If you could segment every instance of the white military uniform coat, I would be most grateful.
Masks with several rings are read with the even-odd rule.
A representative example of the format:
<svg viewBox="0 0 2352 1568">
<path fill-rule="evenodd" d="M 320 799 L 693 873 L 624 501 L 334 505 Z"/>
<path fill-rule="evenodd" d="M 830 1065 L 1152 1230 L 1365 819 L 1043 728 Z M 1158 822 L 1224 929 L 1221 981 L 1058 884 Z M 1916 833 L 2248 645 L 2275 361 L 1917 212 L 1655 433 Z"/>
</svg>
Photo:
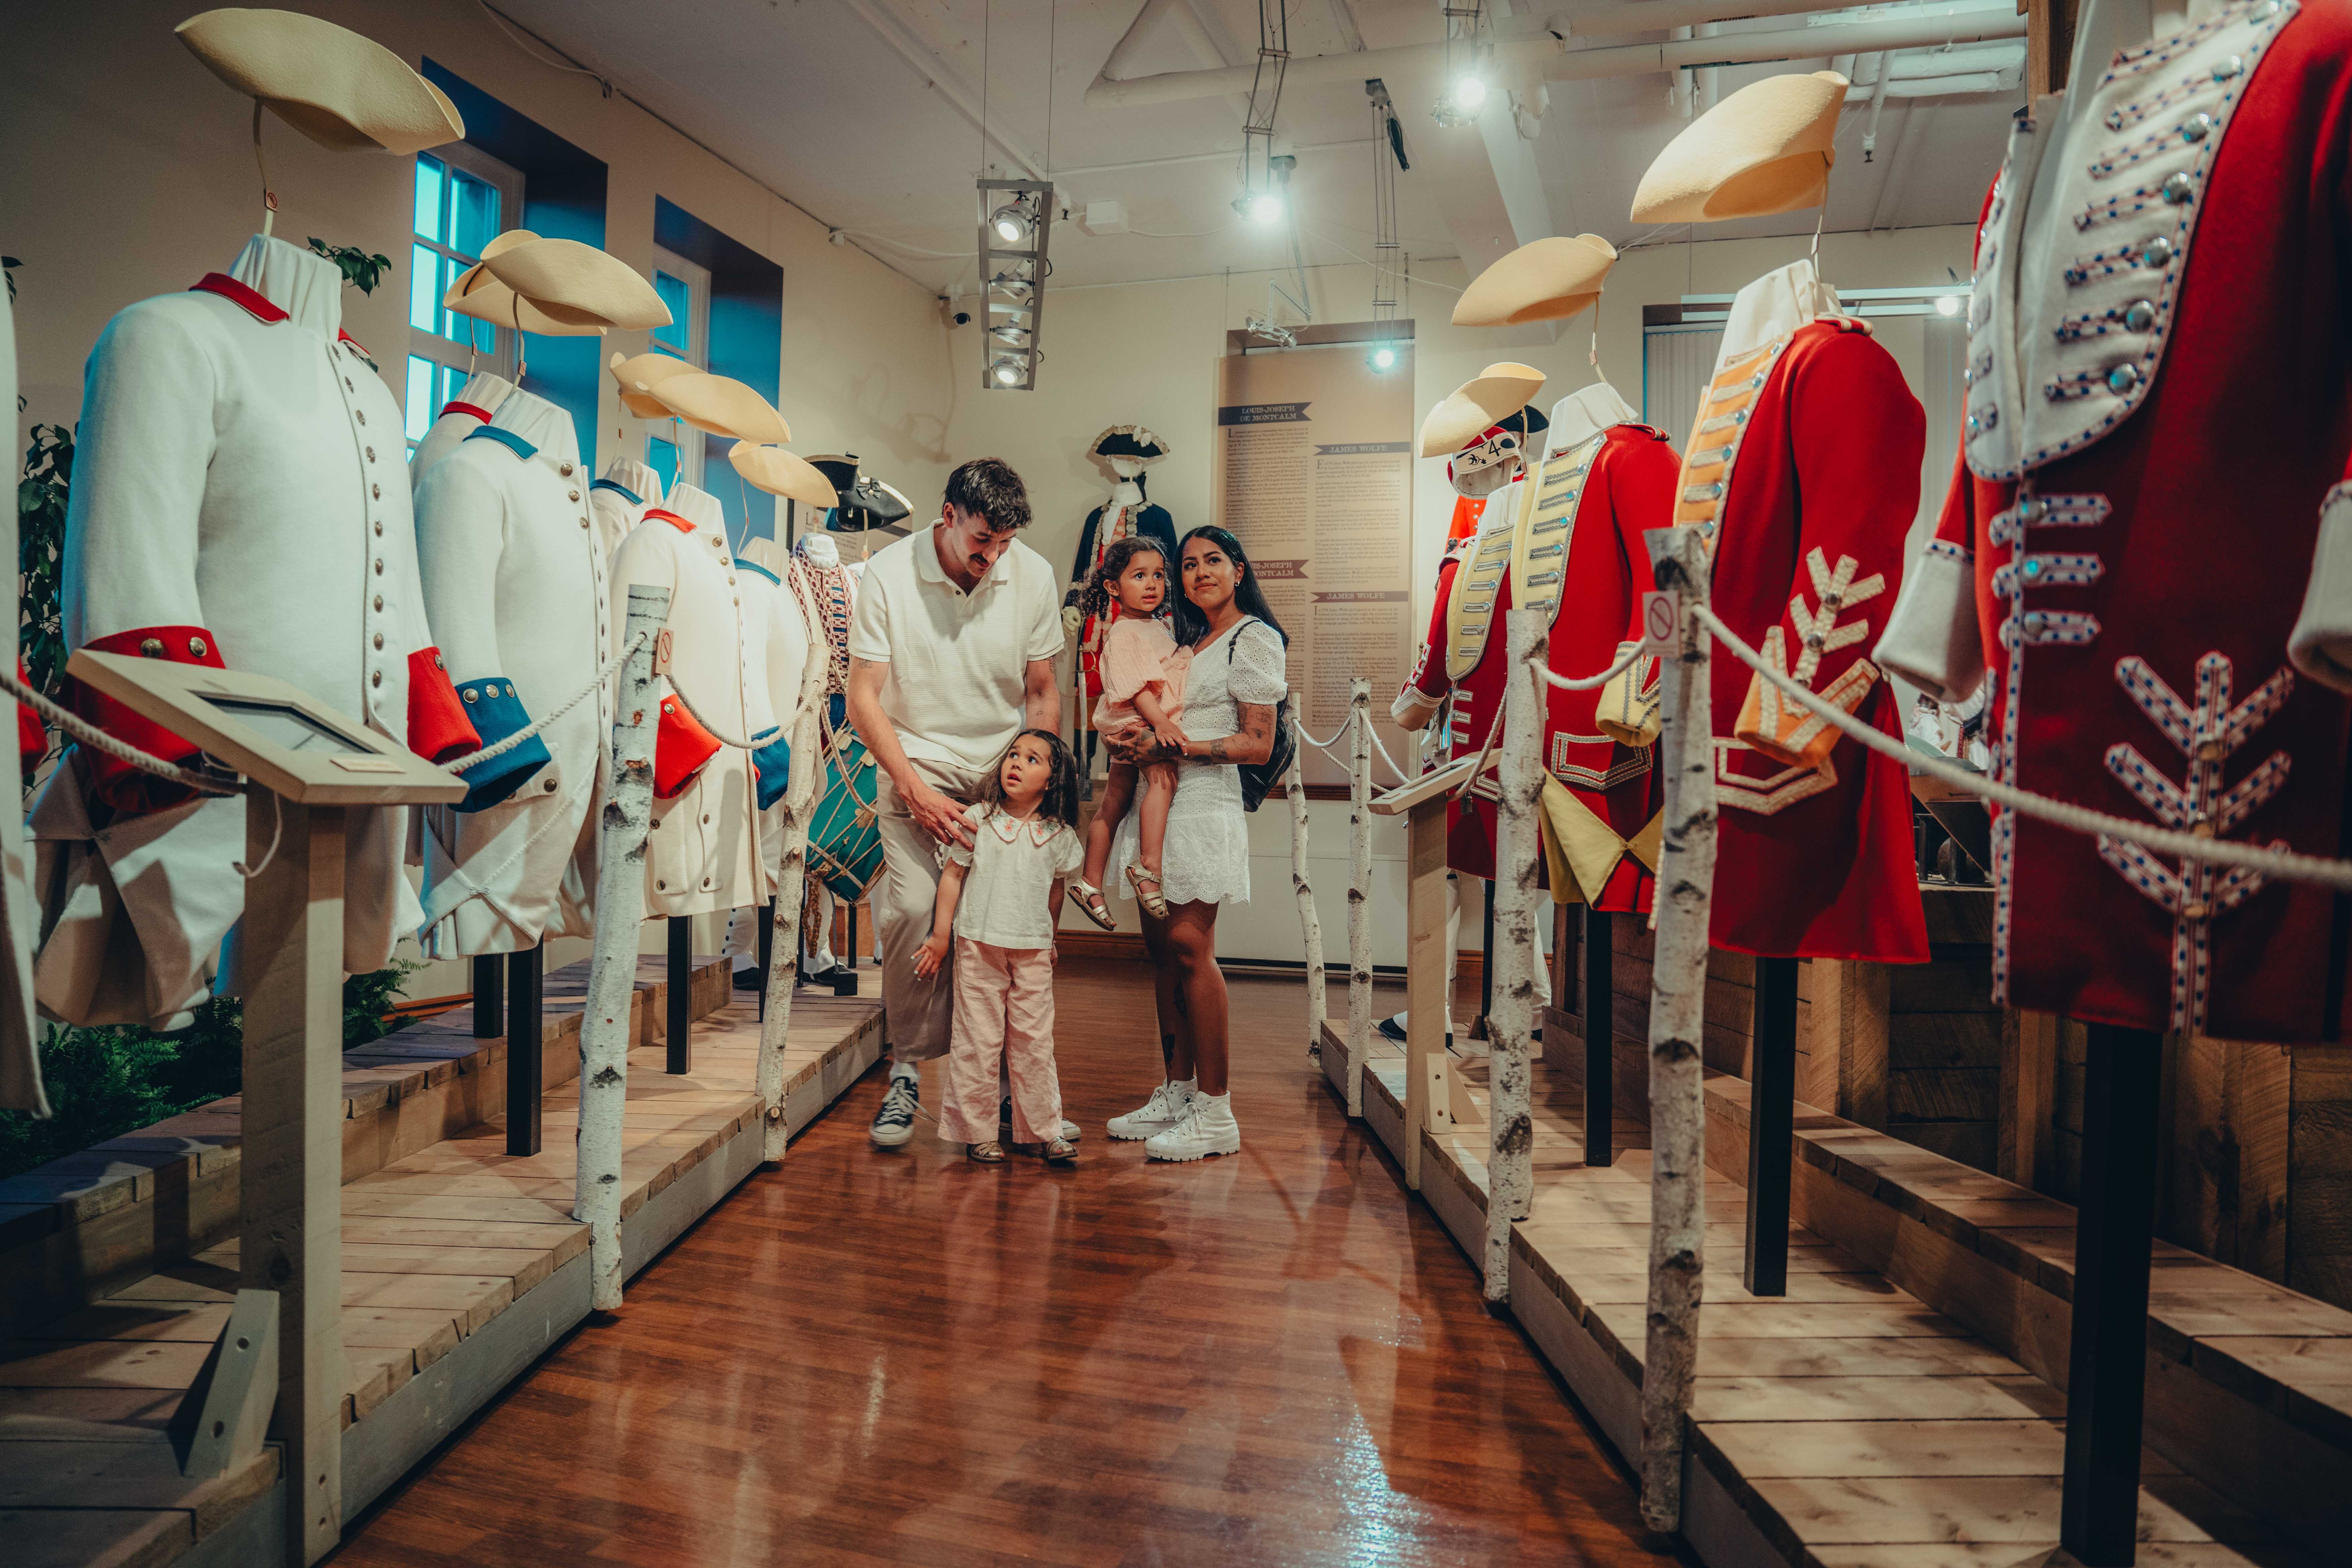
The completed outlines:
<svg viewBox="0 0 2352 1568">
<path fill-rule="evenodd" d="M 682 687 L 694 709 L 726 742 L 748 740 L 753 680 L 744 631 L 743 585 L 730 551 L 721 508 L 715 497 L 682 482 L 672 489 L 667 508 L 648 508 L 644 521 L 625 539 L 611 567 L 613 649 L 625 642 L 628 589 L 641 584 L 667 588 L 672 595 L 666 626 L 671 637 L 671 668 L 656 681 L 663 741 L 694 729 L 671 693 Z M 771 889 L 758 853 L 759 827 L 752 764 L 749 752 L 723 742 L 676 795 L 654 800 L 646 858 L 646 913 L 654 917 L 680 917 L 763 902 Z"/>
<path fill-rule="evenodd" d="M 431 468 L 457 448 L 457 445 L 493 417 L 507 397 L 517 389 L 512 383 L 488 372 L 472 374 L 463 390 L 439 411 L 408 462 L 412 492 L 419 486 Z"/>
<path fill-rule="evenodd" d="M 110 321 L 89 362 L 63 563 L 63 629 L 68 645 L 274 673 L 423 754 L 443 758 L 470 749 L 476 739 L 438 665 L 419 594 L 401 406 L 358 345 L 340 332 L 341 275 L 335 263 L 277 239 L 255 237 L 226 276 L 128 307 Z M 43 1009 L 69 1022 L 173 1025 L 212 990 L 220 945 L 242 911 L 246 802 L 220 796 L 161 806 L 131 798 L 153 782 L 115 773 L 78 749 L 43 789 L 31 813 L 47 937 L 36 971 Z M 405 808 L 351 809 L 346 819 L 344 969 L 380 970 L 421 911 L 402 868 Z M 119 730 L 122 720 L 84 694 L 84 708 Z M 137 743 L 185 747 L 156 731 Z"/>
<path fill-rule="evenodd" d="M 661 476 L 641 461 L 625 457 L 614 458 L 591 488 L 590 496 L 594 530 L 608 564 L 627 535 L 641 522 L 647 509 L 661 506 L 664 498 Z"/>
<path fill-rule="evenodd" d="M 444 659 L 487 747 L 512 734 L 578 692 L 604 661 L 606 562 L 593 526 L 571 414 L 537 395 L 517 390 L 426 476 L 416 496 L 417 544 L 426 611 L 440 633 Z M 438 805 L 425 810 L 425 948 L 430 957 L 446 958 L 527 950 L 547 936 L 592 935 L 596 869 L 596 821 L 607 780 L 614 688 L 608 683 L 551 722 L 539 738 L 551 759 L 495 804 L 473 811 Z M 467 776 L 478 787 L 505 759 L 494 759 Z"/>
</svg>

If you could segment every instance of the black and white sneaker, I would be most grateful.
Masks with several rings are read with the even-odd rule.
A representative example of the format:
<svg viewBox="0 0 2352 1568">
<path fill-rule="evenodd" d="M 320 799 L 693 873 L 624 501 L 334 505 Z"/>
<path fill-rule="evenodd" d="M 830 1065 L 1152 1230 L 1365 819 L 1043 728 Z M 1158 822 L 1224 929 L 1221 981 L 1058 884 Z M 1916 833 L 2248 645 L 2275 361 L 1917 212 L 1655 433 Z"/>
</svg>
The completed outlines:
<svg viewBox="0 0 2352 1568">
<path fill-rule="evenodd" d="M 903 1146 L 910 1141 L 919 1100 L 919 1080 L 911 1077 L 893 1077 L 888 1083 L 885 1096 L 869 1129 L 869 1138 L 877 1147 L 893 1148 Z"/>
<path fill-rule="evenodd" d="M 1011 1098 L 1007 1096 L 1002 1099 L 1000 1104 L 1000 1142 L 1013 1142 L 1013 1117 Z M 1066 1120 L 1062 1122 L 1060 1136 L 1065 1142 L 1076 1143 L 1081 1139 L 1082 1131 L 1076 1122 Z"/>
</svg>

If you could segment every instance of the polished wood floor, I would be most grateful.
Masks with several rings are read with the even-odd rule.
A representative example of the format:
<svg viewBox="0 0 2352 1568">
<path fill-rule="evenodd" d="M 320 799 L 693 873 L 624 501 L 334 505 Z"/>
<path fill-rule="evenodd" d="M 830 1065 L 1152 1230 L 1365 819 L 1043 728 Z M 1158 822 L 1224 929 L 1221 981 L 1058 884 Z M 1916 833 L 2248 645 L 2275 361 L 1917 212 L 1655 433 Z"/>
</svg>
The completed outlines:
<svg viewBox="0 0 2352 1568">
<path fill-rule="evenodd" d="M 1138 1103 L 1155 1078 L 1145 971 L 1129 963 L 1070 962 L 1059 980 L 1060 1067 L 1069 1111 L 1087 1131 L 1078 1169 L 971 1166 L 925 1121 L 907 1151 L 878 1152 L 864 1136 L 882 1088 L 877 1069 L 796 1142 L 783 1168 L 757 1174 L 634 1282 L 623 1314 L 590 1321 L 357 1526 L 334 1563 L 384 1565 L 916 1563 L 1613 1564 L 1649 1562 L 1631 1488 L 1515 1327 L 1483 1310 L 1475 1273 L 1426 1211 L 1410 1204 L 1367 1135 L 1352 1128 L 1303 1055 L 1304 991 L 1295 981 L 1234 983 L 1234 1107 L 1245 1132 L 1242 1155 L 1190 1165 L 1148 1164 L 1137 1144 L 1109 1142 L 1102 1121 Z"/>
</svg>

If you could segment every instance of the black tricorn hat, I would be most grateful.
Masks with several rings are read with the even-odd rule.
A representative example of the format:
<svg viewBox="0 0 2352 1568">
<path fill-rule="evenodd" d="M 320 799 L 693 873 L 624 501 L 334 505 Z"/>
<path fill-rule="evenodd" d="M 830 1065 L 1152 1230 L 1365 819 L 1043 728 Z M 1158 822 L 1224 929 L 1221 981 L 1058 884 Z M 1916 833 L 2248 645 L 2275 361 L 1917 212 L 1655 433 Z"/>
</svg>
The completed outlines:
<svg viewBox="0 0 2352 1568">
<path fill-rule="evenodd" d="M 854 454 L 814 457 L 809 462 L 834 485 L 840 500 L 825 524 L 831 531 L 897 531 L 912 513 L 912 506 L 901 493 L 879 480 L 858 474 L 858 458 Z"/>
<path fill-rule="evenodd" d="M 1108 427 L 1097 437 L 1088 449 L 1090 455 L 1099 458 L 1125 457 L 1148 465 L 1168 456 L 1171 448 L 1167 442 L 1147 428 L 1138 425 L 1121 425 Z"/>
</svg>

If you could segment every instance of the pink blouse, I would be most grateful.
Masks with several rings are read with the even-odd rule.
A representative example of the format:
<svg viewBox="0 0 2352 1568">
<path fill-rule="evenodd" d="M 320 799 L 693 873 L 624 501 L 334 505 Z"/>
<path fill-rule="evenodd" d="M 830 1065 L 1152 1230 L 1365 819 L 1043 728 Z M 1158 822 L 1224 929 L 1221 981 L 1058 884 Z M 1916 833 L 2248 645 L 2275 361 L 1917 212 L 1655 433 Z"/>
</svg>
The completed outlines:
<svg viewBox="0 0 2352 1568">
<path fill-rule="evenodd" d="M 1152 689 L 1168 719 L 1179 719 L 1192 650 L 1178 647 L 1165 617 L 1124 615 L 1111 623 L 1104 637 L 1100 658 L 1102 694 L 1092 718 L 1093 728 L 1107 732 L 1144 722 L 1132 703 L 1136 694 Z"/>
</svg>

